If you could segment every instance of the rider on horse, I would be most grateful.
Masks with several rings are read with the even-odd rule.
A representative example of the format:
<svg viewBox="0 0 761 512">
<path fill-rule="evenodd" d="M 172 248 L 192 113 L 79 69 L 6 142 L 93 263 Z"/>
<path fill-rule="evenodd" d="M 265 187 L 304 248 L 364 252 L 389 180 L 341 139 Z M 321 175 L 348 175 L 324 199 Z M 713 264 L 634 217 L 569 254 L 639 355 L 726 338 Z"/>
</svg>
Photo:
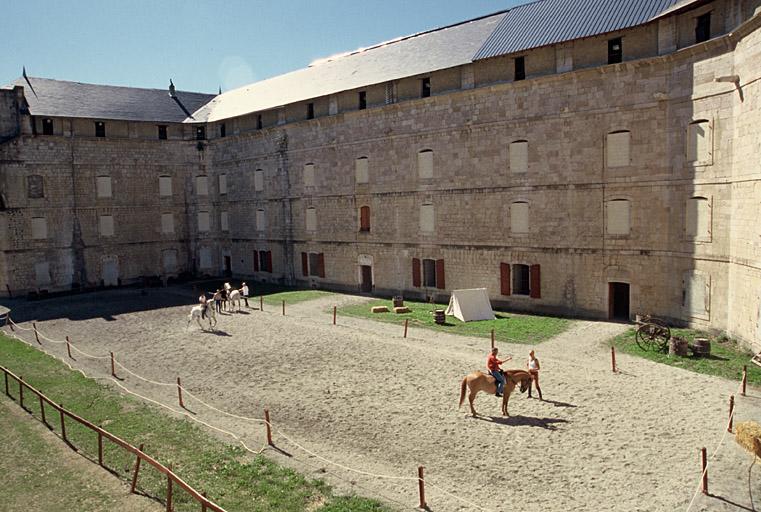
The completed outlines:
<svg viewBox="0 0 761 512">
<path fill-rule="evenodd" d="M 513 358 L 509 356 L 503 361 L 497 358 L 498 349 L 495 346 L 492 350 L 487 360 L 487 367 L 490 373 L 494 378 L 497 384 L 497 387 L 495 395 L 498 397 L 502 397 L 505 384 L 505 378 L 503 374 L 503 370 L 500 369 L 500 365 Z"/>
<path fill-rule="evenodd" d="M 201 313 L 201 318 L 205 320 L 206 311 L 208 306 L 207 305 L 207 300 L 204 293 L 201 294 L 198 299 L 201 306 L 202 306 Z"/>
</svg>

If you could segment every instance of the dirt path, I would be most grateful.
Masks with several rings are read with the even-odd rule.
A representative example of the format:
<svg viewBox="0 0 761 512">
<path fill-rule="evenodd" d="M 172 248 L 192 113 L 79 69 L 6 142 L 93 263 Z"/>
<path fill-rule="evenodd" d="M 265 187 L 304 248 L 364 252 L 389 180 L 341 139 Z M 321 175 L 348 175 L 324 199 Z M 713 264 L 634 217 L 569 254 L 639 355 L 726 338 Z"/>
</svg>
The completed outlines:
<svg viewBox="0 0 761 512">
<path fill-rule="evenodd" d="M 736 391 L 737 383 L 621 355 L 618 360 L 623 373 L 613 374 L 604 341 L 627 327 L 619 324 L 578 321 L 566 332 L 535 347 L 542 364 L 543 402 L 519 394 L 510 401 L 511 418 L 501 418 L 497 399 L 480 395 L 475 406 L 483 416 L 475 420 L 457 407 L 460 380 L 469 372 L 484 367 L 489 341 L 412 328 L 404 340 L 399 326 L 354 318 L 339 318 L 339 326 L 332 326 L 329 309 L 338 301 L 365 300 L 347 296 L 331 297 L 289 306 L 284 318 L 277 306 L 221 317 L 217 334 L 199 332 L 197 326 L 186 329 L 188 306 L 171 306 L 182 293 L 172 289 L 141 297 L 129 290 L 33 303 L 46 311 L 37 325 L 42 331 L 60 339 L 68 333 L 83 350 L 100 355 L 113 350 L 122 364 L 153 381 L 173 382 L 177 375 L 191 392 L 216 407 L 257 418 L 269 407 L 274 425 L 303 447 L 336 462 L 371 473 L 409 477 L 408 481 L 384 479 L 347 472 L 308 455 L 276 431 L 275 442 L 293 458 L 269 451 L 275 460 L 328 480 L 340 488 L 410 506 L 417 504 L 416 467 L 423 464 L 429 481 L 427 495 L 434 511 L 475 510 L 513 510 L 518 503 L 523 510 L 568 511 L 600 506 L 609 511 L 685 510 L 699 479 L 698 449 L 717 445 L 726 421 L 728 395 Z M 727 500 L 699 497 L 691 510 L 742 510 L 727 502 L 748 506 L 746 455 L 728 435 L 711 468 L 712 491 Z M 219 415 L 190 400 L 198 418 L 243 435 L 247 445 L 257 449 L 265 442 L 262 425 Z M 127 376 L 125 385 L 149 397 L 176 405 L 175 388 L 150 385 Z M 761 396 L 737 399 L 737 421 L 761 416 Z M 515 367 L 522 367 L 530 346 L 501 344 L 501 352 L 515 355 Z M 106 376 L 108 361 L 79 358 L 76 365 Z M 45 349 L 65 357 L 65 346 L 46 344 Z M 754 485 L 759 485 L 761 472 L 757 470 Z"/>
</svg>

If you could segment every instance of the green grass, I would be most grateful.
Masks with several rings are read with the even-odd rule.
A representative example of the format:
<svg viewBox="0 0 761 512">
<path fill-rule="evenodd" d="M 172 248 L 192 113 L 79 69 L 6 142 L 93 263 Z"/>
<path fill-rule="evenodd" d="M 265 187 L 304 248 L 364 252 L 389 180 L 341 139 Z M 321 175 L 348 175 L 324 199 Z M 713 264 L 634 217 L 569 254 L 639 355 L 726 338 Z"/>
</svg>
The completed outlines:
<svg viewBox="0 0 761 512">
<path fill-rule="evenodd" d="M 308 479 L 295 472 L 277 465 L 262 456 L 251 457 L 243 449 L 217 440 L 188 420 L 170 417 L 154 407 L 118 393 L 65 367 L 62 363 L 22 343 L 0 334 L 0 363 L 54 400 L 74 412 L 135 445 L 145 443 L 144 451 L 166 465 L 171 463 L 177 474 L 197 490 L 208 493 L 209 497 L 228 511 L 266 511 L 279 512 L 312 510 L 322 512 L 340 512 L 357 511 L 376 512 L 390 510 L 378 502 L 356 497 L 335 497 L 325 482 Z M 104 441 L 104 463 L 124 480 L 129 480 L 135 458 L 109 441 Z M 97 435 L 69 419 L 66 423 L 67 437 L 79 450 L 97 461 Z M 167 479 L 147 464 L 142 464 L 138 487 L 142 492 L 164 500 Z M 196 501 L 180 489 L 175 489 L 175 508 L 178 512 L 201 510 Z M 53 409 L 46 407 L 46 415 L 56 432 L 60 433 L 59 420 Z M 25 393 L 25 403 L 36 417 L 40 417 L 39 404 Z M 3 500 L 12 498 L 13 493 L 22 491 L 3 485 Z M 11 385 L 11 396 L 18 396 L 17 386 Z M 6 467 L 3 473 L 13 470 Z"/>
<path fill-rule="evenodd" d="M 265 304 L 276 305 L 280 305 L 284 299 L 286 301 L 286 306 L 297 303 L 312 300 L 326 296 L 333 295 L 333 293 L 328 291 L 314 290 L 296 290 L 292 291 L 285 291 L 273 293 L 268 295 L 264 295 L 264 300 Z"/>
<path fill-rule="evenodd" d="M 402 314 L 390 313 L 371 313 L 372 306 L 387 306 L 392 310 L 392 303 L 388 300 L 376 300 L 372 302 L 345 306 L 338 309 L 338 314 L 342 315 L 365 318 L 402 325 L 407 318 L 411 327 L 422 327 L 466 336 L 483 337 L 490 337 L 494 328 L 496 341 L 527 344 L 539 343 L 563 332 L 570 326 L 571 321 L 567 319 L 510 313 L 495 312 L 496 319 L 471 322 L 462 322 L 451 316 L 447 316 L 445 325 L 436 324 L 432 313 L 433 309 L 446 309 L 446 304 L 434 304 L 419 302 L 405 301 L 405 305 L 411 309 L 410 313 Z"/>
<path fill-rule="evenodd" d="M 614 338 L 611 342 L 619 351 L 658 362 L 700 373 L 722 377 L 732 380 L 737 380 L 741 378 L 743 366 L 747 366 L 747 380 L 749 385 L 761 386 L 761 367 L 749 362 L 752 355 L 749 351 L 745 350 L 732 340 L 713 337 L 706 333 L 689 329 L 671 329 L 672 336 L 678 336 L 686 339 L 691 342 L 696 337 L 704 337 L 711 340 L 711 355 L 707 358 L 670 356 L 662 352 L 642 350 L 636 343 L 635 337 L 636 329 L 629 329 L 628 331 Z"/>
</svg>

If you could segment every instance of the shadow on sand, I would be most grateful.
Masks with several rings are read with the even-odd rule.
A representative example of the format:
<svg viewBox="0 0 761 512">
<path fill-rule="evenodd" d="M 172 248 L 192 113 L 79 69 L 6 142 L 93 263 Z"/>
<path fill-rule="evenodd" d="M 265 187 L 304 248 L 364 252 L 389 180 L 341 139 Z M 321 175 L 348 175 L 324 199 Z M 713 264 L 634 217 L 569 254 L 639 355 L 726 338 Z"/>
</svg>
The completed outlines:
<svg viewBox="0 0 761 512">
<path fill-rule="evenodd" d="M 473 419 L 510 426 L 521 426 L 538 427 L 550 430 L 558 430 L 556 424 L 564 424 L 569 422 L 567 420 L 556 418 L 546 418 L 530 417 L 518 415 L 506 417 L 500 416 L 478 416 Z"/>
</svg>

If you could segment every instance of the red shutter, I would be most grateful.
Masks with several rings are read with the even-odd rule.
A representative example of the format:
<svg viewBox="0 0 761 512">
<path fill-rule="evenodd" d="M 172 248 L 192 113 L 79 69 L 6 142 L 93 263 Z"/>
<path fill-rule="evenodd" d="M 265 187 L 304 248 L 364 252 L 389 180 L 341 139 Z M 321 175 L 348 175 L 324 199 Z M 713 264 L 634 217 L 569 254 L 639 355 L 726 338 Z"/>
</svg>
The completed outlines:
<svg viewBox="0 0 761 512">
<path fill-rule="evenodd" d="M 421 270 L 420 266 L 421 264 L 420 259 L 416 258 L 412 258 L 412 275 L 413 287 L 421 287 Z"/>
<path fill-rule="evenodd" d="M 511 272 L 510 264 L 506 263 L 500 263 L 500 277 L 501 295 L 511 295 Z"/>
<path fill-rule="evenodd" d="M 253 268 L 254 266 L 254 271 L 257 272 L 259 271 L 259 256 L 258 251 L 255 250 L 253 254 L 254 258 L 254 263 Z"/>
<path fill-rule="evenodd" d="M 530 270 L 530 298 L 541 298 L 541 288 L 540 265 L 536 264 L 537 265 L 531 265 Z"/>
<path fill-rule="evenodd" d="M 266 258 L 267 272 L 272 273 L 272 252 L 270 251 L 266 251 Z"/>
<path fill-rule="evenodd" d="M 362 206 L 360 209 L 360 231 L 370 231 L 370 210 L 369 206 Z"/>
<path fill-rule="evenodd" d="M 445 277 L 444 260 L 440 259 L 436 261 L 435 267 L 436 271 L 436 287 L 439 289 L 446 289 L 445 281 Z"/>
<path fill-rule="evenodd" d="M 318 256 L 318 264 L 317 275 L 320 277 L 324 278 L 325 276 L 325 268 L 324 257 L 324 253 L 319 253 Z"/>
<path fill-rule="evenodd" d="M 309 274 L 308 260 L 308 256 L 306 252 L 302 252 L 301 254 L 302 272 L 303 276 L 308 276 Z"/>
</svg>

